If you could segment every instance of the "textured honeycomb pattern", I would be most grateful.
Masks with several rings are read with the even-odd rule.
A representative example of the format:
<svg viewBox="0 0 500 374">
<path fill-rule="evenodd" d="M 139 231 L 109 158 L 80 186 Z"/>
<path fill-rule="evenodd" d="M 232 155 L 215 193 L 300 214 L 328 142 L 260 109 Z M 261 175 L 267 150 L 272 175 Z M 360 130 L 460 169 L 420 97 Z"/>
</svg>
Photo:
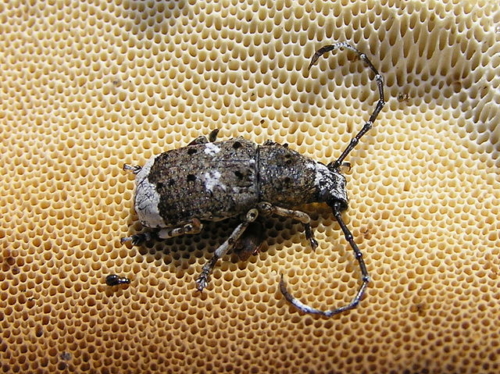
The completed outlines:
<svg viewBox="0 0 500 374">
<path fill-rule="evenodd" d="M 470 1 L 235 1 L 54 1 L 7 1 L 0 4 L 0 242 L 0 373 L 163 373 L 168 372 L 265 373 L 500 373 L 500 208 L 500 12 L 498 0 Z M 348 175 L 351 204 L 344 216 L 365 256 L 373 281 L 358 309 L 332 318 L 303 315 L 287 304 L 277 289 L 280 272 L 286 275 L 292 293 L 316 308 L 331 308 L 350 301 L 359 283 L 359 269 L 327 206 L 314 205 L 303 208 L 312 216 L 319 248 L 312 252 L 298 224 L 276 218 L 266 222 L 267 241 L 261 253 L 242 263 L 229 255 L 217 266 L 208 289 L 200 297 L 193 282 L 212 252 L 229 234 L 236 221 L 211 224 L 201 235 L 180 238 L 151 246 L 130 248 L 119 243 L 119 238 L 142 230 L 133 211 L 133 178 L 120 170 L 123 163 L 142 164 L 151 156 L 182 145 L 219 127 L 221 139 L 242 136 L 262 144 L 267 139 L 283 143 L 318 161 L 328 162 L 338 155 L 372 110 L 377 97 L 371 73 L 347 51 L 327 54 L 308 74 L 307 65 L 315 49 L 335 41 L 348 41 L 367 53 L 386 80 L 386 105 L 374 128 L 350 157 L 352 168 Z M 107 274 L 128 276 L 131 285 L 111 288 L 104 285 Z"/>
</svg>

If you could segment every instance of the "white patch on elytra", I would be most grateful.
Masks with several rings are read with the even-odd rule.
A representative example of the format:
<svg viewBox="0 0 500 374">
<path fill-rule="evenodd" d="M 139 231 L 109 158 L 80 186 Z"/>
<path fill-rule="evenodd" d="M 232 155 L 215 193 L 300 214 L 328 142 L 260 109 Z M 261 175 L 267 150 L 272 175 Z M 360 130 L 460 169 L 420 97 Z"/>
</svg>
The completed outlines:
<svg viewBox="0 0 500 374">
<path fill-rule="evenodd" d="M 142 225 L 151 228 L 167 227 L 163 219 L 160 215 L 158 206 L 160 201 L 160 195 L 156 190 L 156 186 L 149 182 L 148 178 L 152 167 L 156 158 L 156 156 L 148 160 L 147 162 L 136 175 L 135 209 Z"/>
<path fill-rule="evenodd" d="M 215 170 L 210 170 L 212 171 L 205 172 L 204 176 L 205 182 L 205 186 L 208 191 L 213 192 L 213 191 L 215 187 L 219 187 L 224 190 L 226 190 L 226 186 L 220 182 L 221 173 L 219 171 Z"/>
<path fill-rule="evenodd" d="M 205 149 L 204 152 L 209 155 L 214 155 L 220 152 L 220 147 L 219 147 L 213 143 L 208 143 L 205 145 Z"/>
</svg>

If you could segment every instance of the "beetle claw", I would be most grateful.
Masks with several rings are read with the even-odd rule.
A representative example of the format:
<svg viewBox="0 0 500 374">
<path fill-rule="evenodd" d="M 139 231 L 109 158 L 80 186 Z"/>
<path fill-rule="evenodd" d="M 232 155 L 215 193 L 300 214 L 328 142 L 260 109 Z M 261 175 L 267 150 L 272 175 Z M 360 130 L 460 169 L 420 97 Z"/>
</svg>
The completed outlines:
<svg viewBox="0 0 500 374">
<path fill-rule="evenodd" d="M 207 275 L 203 274 L 201 274 L 199 278 L 196 281 L 196 287 L 199 292 L 201 292 L 206 288 L 208 284 L 207 279 Z"/>
<path fill-rule="evenodd" d="M 120 243 L 123 244 L 127 242 L 131 242 L 133 246 L 136 246 L 141 245 L 146 242 L 152 240 L 152 236 L 151 233 L 143 233 L 139 234 L 136 234 L 129 237 L 125 237 L 120 239 Z"/>
<path fill-rule="evenodd" d="M 123 244 L 129 241 L 132 241 L 132 238 L 130 237 L 124 237 L 120 239 L 120 243 Z"/>
<path fill-rule="evenodd" d="M 313 250 L 316 250 L 317 246 L 318 248 L 318 243 L 316 239 L 314 238 L 310 238 L 310 240 L 311 246 Z"/>
</svg>

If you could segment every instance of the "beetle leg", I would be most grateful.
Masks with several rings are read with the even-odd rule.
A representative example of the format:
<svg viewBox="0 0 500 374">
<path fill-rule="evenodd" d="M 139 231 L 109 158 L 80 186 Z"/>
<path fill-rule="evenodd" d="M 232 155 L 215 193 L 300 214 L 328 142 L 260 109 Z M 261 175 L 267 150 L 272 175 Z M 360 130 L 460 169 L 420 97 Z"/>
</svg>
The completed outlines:
<svg viewBox="0 0 500 374">
<path fill-rule="evenodd" d="M 294 210 L 287 209 L 271 205 L 271 204 L 266 202 L 258 203 L 259 212 L 265 216 L 270 215 L 276 215 L 293 219 L 302 223 L 304 227 L 306 238 L 310 241 L 312 249 L 314 250 L 317 248 L 318 244 L 314 237 L 312 229 L 310 225 L 311 220 L 309 215 L 303 212 Z"/>
<path fill-rule="evenodd" d="M 211 131 L 208 137 L 209 142 L 215 142 L 218 134 L 219 133 L 219 129 L 215 129 Z"/>
<path fill-rule="evenodd" d="M 158 240 L 171 238 L 177 236 L 189 234 L 191 235 L 199 233 L 202 229 L 203 225 L 198 219 L 194 218 L 188 223 L 178 227 L 172 228 L 166 228 L 154 231 L 135 234 L 129 237 L 122 238 L 121 241 L 122 244 L 126 242 L 131 241 L 133 245 L 137 246 L 147 242 Z"/>
<path fill-rule="evenodd" d="M 129 237 L 124 237 L 120 239 L 120 243 L 123 244 L 130 241 L 134 246 L 142 245 L 143 243 L 148 242 L 159 240 L 157 232 L 145 232 L 143 233 L 135 234 Z"/>
<path fill-rule="evenodd" d="M 356 259 L 360 267 L 362 278 L 362 283 L 355 296 L 349 304 L 339 308 L 326 311 L 322 311 L 308 306 L 304 304 L 289 293 L 282 275 L 281 274 L 280 289 L 286 300 L 304 313 L 319 314 L 328 317 L 335 315 L 354 308 L 358 305 L 362 298 L 370 281 L 370 277 L 365 264 L 362 253 L 354 241 L 352 234 L 343 221 L 341 215 L 342 207 L 339 202 L 333 202 L 331 206 L 334 215 L 341 228 L 348 243 L 349 243 L 355 254 Z"/>
<path fill-rule="evenodd" d="M 179 227 L 171 228 L 166 228 L 159 230 L 158 235 L 159 239 L 167 239 L 178 236 L 187 235 L 193 235 L 198 233 L 203 229 L 203 225 L 197 218 L 193 218 L 190 222 Z"/>
<path fill-rule="evenodd" d="M 214 253 L 212 259 L 203 266 L 202 271 L 200 275 L 196 281 L 197 285 L 197 290 L 201 292 L 208 284 L 208 279 L 219 258 L 223 257 L 228 251 L 234 247 L 237 241 L 241 236 L 251 222 L 255 221 L 258 215 L 258 209 L 250 209 L 247 213 L 243 222 L 237 226 L 228 239 L 220 246 L 216 249 Z"/>
<path fill-rule="evenodd" d="M 129 171 L 133 173 L 134 175 L 139 173 L 141 171 L 142 167 L 137 165 L 133 165 L 125 164 L 123 166 L 123 170 L 125 171 Z"/>
</svg>

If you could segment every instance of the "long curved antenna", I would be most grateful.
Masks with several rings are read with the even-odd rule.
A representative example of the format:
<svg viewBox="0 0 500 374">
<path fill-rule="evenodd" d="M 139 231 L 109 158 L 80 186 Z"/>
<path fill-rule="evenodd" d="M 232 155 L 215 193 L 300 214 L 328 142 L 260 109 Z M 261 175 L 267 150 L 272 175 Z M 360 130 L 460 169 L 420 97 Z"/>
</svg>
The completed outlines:
<svg viewBox="0 0 500 374">
<path fill-rule="evenodd" d="M 341 213 L 346 207 L 339 201 L 334 201 L 329 203 L 335 218 L 339 224 L 346 240 L 353 250 L 361 271 L 362 279 L 362 283 L 352 301 L 348 304 L 342 307 L 325 311 L 313 308 L 303 303 L 288 292 L 286 282 L 281 274 L 280 289 L 286 300 L 300 310 L 305 313 L 321 315 L 328 317 L 338 314 L 356 307 L 362 299 L 370 281 L 370 279 L 363 257 L 362 253 L 354 241 L 352 234 L 342 219 Z M 375 120 L 385 104 L 384 97 L 383 82 L 383 78 L 366 55 L 344 41 L 331 45 L 325 46 L 316 51 L 311 60 L 308 70 L 310 70 L 314 63 L 324 54 L 333 50 L 345 48 L 354 52 L 365 62 L 375 75 L 379 93 L 379 99 L 374 110 L 369 119 L 364 125 L 362 129 L 352 139 L 339 158 L 334 162 L 328 164 L 328 168 L 332 170 L 337 170 L 344 164 L 344 160 L 355 147 L 363 136 L 371 129 Z"/>
<path fill-rule="evenodd" d="M 364 125 L 357 135 L 353 137 L 351 141 L 336 161 L 328 165 L 329 168 L 338 169 L 342 164 L 344 160 L 355 147 L 363 136 L 371 129 L 379 113 L 385 105 L 383 85 L 383 78 L 368 58 L 367 55 L 361 52 L 356 48 L 345 42 L 341 42 L 331 45 L 325 46 L 316 51 L 311 60 L 308 70 L 310 70 L 314 63 L 325 53 L 338 49 L 346 48 L 356 53 L 360 59 L 364 61 L 373 72 L 375 75 L 375 79 L 377 83 L 379 94 L 379 99 L 375 108 L 368 121 Z"/>
<path fill-rule="evenodd" d="M 356 295 L 350 303 L 342 307 L 336 309 L 325 311 L 313 308 L 304 304 L 289 293 L 286 286 L 283 276 L 281 274 L 280 289 L 286 300 L 300 310 L 305 313 L 322 315 L 328 317 L 335 315 L 354 308 L 358 305 L 364 294 L 370 281 L 370 278 L 366 266 L 364 262 L 362 253 L 354 241 L 352 234 L 343 221 L 341 217 L 342 205 L 338 202 L 333 202 L 331 206 L 333 213 L 343 232 L 346 239 L 352 248 L 361 270 L 362 278 L 362 283 Z"/>
</svg>

